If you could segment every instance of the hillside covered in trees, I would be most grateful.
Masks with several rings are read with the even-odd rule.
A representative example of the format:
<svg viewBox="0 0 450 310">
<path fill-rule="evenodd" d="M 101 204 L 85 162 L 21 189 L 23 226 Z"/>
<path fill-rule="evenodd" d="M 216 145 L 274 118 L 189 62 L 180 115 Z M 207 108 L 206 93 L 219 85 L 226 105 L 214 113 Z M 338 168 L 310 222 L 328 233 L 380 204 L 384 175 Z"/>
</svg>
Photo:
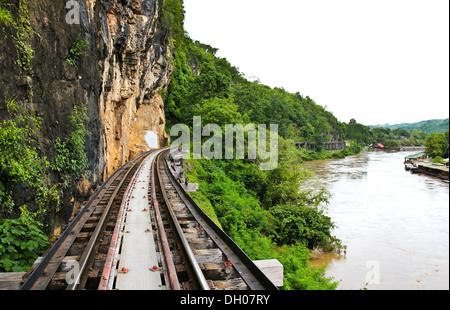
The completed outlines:
<svg viewBox="0 0 450 310">
<path fill-rule="evenodd" d="M 449 119 L 448 118 L 444 119 L 440 119 L 426 120 L 414 123 L 404 123 L 391 125 L 389 124 L 372 126 L 368 126 L 372 129 L 376 127 L 380 127 L 388 129 L 398 129 L 410 131 L 416 130 L 419 131 L 423 131 L 429 134 L 434 132 L 441 133 L 445 133 L 449 128 Z"/>
</svg>

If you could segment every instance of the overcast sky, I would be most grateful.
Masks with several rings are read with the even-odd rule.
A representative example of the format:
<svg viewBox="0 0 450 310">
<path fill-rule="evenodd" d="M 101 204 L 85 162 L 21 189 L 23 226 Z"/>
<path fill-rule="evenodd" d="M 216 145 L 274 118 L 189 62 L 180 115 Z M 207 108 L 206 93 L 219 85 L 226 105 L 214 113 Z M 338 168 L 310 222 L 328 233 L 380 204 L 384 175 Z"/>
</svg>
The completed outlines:
<svg viewBox="0 0 450 310">
<path fill-rule="evenodd" d="M 186 14 L 185 28 L 191 38 L 220 49 L 217 56 L 226 58 L 248 78 L 257 77 L 263 84 L 273 87 L 281 87 L 290 92 L 298 92 L 313 99 L 318 104 L 324 106 L 342 122 L 347 122 L 352 118 L 366 125 L 390 123 L 413 122 L 429 119 L 449 117 L 449 0 L 251 0 L 184 0 Z"/>
</svg>

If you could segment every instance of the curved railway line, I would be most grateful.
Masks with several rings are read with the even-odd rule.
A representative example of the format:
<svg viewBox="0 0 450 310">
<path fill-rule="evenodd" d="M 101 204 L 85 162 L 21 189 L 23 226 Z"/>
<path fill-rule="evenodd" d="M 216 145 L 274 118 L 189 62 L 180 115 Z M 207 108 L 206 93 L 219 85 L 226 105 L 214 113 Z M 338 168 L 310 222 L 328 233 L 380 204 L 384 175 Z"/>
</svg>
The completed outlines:
<svg viewBox="0 0 450 310">
<path fill-rule="evenodd" d="M 89 200 L 59 238 L 35 264 L 28 272 L 22 290 L 53 290 L 57 289 L 74 290 L 126 290 L 139 289 L 162 290 L 274 290 L 278 289 L 250 259 L 200 208 L 177 180 L 172 166 L 168 162 L 169 149 L 165 148 L 141 154 L 116 171 Z"/>
</svg>

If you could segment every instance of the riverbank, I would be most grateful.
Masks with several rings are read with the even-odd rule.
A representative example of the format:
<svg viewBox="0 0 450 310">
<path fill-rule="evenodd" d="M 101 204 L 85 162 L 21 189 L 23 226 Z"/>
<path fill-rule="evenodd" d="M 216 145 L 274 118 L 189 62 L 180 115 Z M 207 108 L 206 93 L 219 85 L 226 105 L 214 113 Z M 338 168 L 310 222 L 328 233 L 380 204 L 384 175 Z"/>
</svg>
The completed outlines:
<svg viewBox="0 0 450 310">
<path fill-rule="evenodd" d="M 315 150 L 309 150 L 301 148 L 299 149 L 299 153 L 302 160 L 305 161 L 323 160 L 328 159 L 341 159 L 350 156 L 358 154 L 365 150 L 359 145 L 355 144 L 351 144 L 347 146 L 342 150 L 338 151 L 328 151 L 323 149 L 319 151 Z"/>
</svg>

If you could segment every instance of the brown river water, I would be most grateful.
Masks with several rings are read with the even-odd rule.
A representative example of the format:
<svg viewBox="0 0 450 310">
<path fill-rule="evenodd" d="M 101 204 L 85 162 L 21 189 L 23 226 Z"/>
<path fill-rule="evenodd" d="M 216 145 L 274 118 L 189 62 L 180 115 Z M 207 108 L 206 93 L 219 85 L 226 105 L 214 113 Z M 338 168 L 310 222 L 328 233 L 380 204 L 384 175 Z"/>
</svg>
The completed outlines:
<svg viewBox="0 0 450 310">
<path fill-rule="evenodd" d="M 327 265 L 326 274 L 340 282 L 337 289 L 350 290 L 358 289 L 407 290 L 449 290 L 449 184 L 437 178 L 421 174 L 412 174 L 404 169 L 403 161 L 405 156 L 414 154 L 414 152 L 366 152 L 343 159 L 304 162 L 304 168 L 315 172 L 317 178 L 333 195 L 327 208 L 327 214 L 337 226 L 333 233 L 347 246 L 346 254 L 341 256 L 328 254 L 312 261 L 312 265 Z"/>
</svg>

